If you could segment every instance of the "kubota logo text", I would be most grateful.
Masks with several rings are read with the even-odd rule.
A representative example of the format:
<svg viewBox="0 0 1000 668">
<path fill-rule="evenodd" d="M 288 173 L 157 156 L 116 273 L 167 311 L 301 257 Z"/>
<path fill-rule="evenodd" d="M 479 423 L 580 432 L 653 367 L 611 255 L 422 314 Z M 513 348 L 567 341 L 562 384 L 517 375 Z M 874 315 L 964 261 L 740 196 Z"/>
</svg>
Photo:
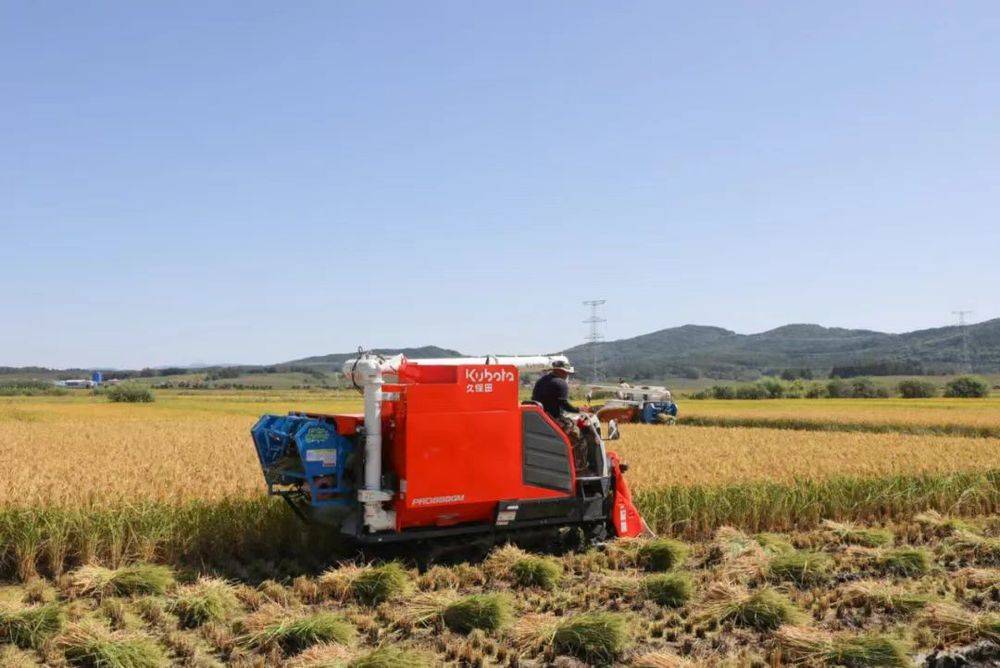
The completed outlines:
<svg viewBox="0 0 1000 668">
<path fill-rule="evenodd" d="M 465 369 L 466 393 L 492 393 L 496 383 L 513 383 L 516 377 L 512 371 L 505 369 L 492 369 L 480 367 L 478 368 L 469 368 Z"/>
<path fill-rule="evenodd" d="M 513 382 L 515 378 L 512 371 L 505 369 L 495 369 L 481 368 L 467 368 L 465 371 L 465 380 L 472 383 L 499 382 Z"/>
</svg>

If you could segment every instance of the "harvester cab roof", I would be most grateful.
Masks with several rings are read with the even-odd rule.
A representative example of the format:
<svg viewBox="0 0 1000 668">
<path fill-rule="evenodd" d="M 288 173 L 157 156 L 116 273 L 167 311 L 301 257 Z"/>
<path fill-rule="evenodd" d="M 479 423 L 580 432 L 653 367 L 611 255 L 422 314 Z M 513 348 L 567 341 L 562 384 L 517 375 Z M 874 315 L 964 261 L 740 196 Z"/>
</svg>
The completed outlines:
<svg viewBox="0 0 1000 668">
<path fill-rule="evenodd" d="M 524 529 L 579 527 L 596 540 L 609 533 L 625 536 L 639 535 L 646 527 L 632 505 L 616 454 L 605 452 L 598 421 L 590 415 L 581 416 L 580 428 L 591 430 L 590 470 L 583 474 L 575 469 L 571 439 L 536 403 L 519 401 L 519 374 L 551 368 L 553 361 L 567 362 L 563 356 L 415 359 L 362 354 L 344 364 L 344 374 L 363 393 L 364 413 L 332 415 L 294 412 L 287 415 L 263 415 L 251 432 L 270 495 L 282 496 L 301 517 L 328 521 L 344 534 L 366 544 L 478 534 L 491 537 Z"/>
</svg>

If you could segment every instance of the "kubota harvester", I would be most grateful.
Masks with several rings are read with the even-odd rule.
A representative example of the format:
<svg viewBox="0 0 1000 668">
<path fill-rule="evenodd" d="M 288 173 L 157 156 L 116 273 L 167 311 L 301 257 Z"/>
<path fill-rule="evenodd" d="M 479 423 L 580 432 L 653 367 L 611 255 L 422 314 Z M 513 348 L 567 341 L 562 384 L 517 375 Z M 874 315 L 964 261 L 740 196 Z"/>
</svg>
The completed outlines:
<svg viewBox="0 0 1000 668">
<path fill-rule="evenodd" d="M 588 469 L 577 472 L 569 438 L 538 404 L 519 401 L 520 373 L 546 369 L 563 356 L 426 359 L 386 358 L 368 353 L 344 363 L 344 374 L 363 394 L 364 414 L 333 414 L 295 413 L 262 416 L 251 432 L 270 494 L 282 496 L 301 517 L 332 523 L 340 532 L 364 544 L 457 537 L 468 541 L 473 533 L 490 540 L 522 530 L 580 528 L 576 533 L 597 541 L 607 535 L 636 536 L 648 530 L 632 503 L 618 457 L 605 451 L 597 418 L 582 414 L 577 424 L 588 433 Z"/>
<path fill-rule="evenodd" d="M 612 421 L 648 424 L 675 424 L 679 410 L 667 387 L 644 385 L 634 387 L 624 383 L 616 386 L 602 385 L 592 385 L 587 388 L 591 391 L 602 391 L 611 393 L 613 397 L 594 411 L 601 422 L 608 423 Z"/>
</svg>

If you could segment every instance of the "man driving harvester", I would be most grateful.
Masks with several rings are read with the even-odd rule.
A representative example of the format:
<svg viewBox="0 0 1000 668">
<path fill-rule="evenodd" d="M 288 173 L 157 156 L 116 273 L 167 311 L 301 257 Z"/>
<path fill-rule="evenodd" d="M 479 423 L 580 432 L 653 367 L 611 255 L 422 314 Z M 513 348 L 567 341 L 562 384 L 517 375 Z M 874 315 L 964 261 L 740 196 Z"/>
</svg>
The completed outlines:
<svg viewBox="0 0 1000 668">
<path fill-rule="evenodd" d="M 582 411 L 569 402 L 569 386 L 567 377 L 576 371 L 570 364 L 562 360 L 554 360 L 548 372 L 539 379 L 534 386 L 531 399 L 538 402 L 567 435 L 572 445 L 574 456 L 574 465 L 579 473 L 589 469 L 588 453 L 589 443 L 582 436 L 575 416 Z"/>
</svg>

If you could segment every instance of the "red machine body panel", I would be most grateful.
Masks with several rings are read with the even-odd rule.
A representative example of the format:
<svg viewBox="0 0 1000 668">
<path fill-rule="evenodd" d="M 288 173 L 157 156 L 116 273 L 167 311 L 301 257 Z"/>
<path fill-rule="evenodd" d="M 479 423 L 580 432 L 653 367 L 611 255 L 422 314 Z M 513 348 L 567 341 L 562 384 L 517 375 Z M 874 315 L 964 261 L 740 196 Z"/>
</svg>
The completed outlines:
<svg viewBox="0 0 1000 668">
<path fill-rule="evenodd" d="M 399 393 L 399 399 L 386 403 L 386 423 L 383 431 L 385 459 L 400 481 L 400 493 L 395 501 L 397 530 L 415 527 L 446 526 L 469 522 L 493 522 L 498 501 L 559 498 L 570 497 L 574 493 L 523 484 L 522 412 L 540 410 L 536 405 L 520 406 L 518 396 L 519 380 L 517 367 L 492 365 L 438 366 L 404 364 L 399 370 L 397 383 L 384 389 Z M 568 461 L 572 462 L 569 439 L 559 431 L 565 442 Z"/>
</svg>

